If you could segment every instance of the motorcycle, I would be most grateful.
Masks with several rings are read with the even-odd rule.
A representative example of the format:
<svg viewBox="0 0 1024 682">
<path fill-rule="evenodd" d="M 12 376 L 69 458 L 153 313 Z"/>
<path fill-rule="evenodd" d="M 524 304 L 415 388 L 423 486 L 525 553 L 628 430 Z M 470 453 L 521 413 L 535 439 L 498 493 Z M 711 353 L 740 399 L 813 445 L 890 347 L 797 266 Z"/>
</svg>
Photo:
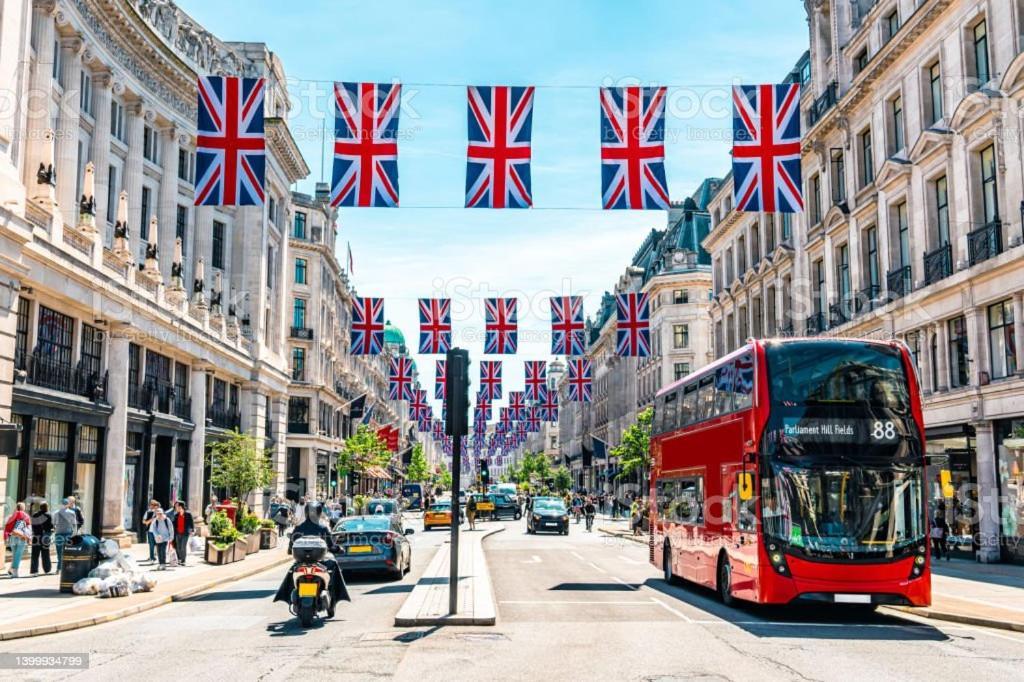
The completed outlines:
<svg viewBox="0 0 1024 682">
<path fill-rule="evenodd" d="M 328 618 L 334 618 L 336 605 L 332 585 L 332 571 L 325 562 L 329 557 L 327 543 L 320 537 L 300 537 L 293 542 L 292 553 L 295 563 L 292 572 L 293 587 L 290 602 L 290 612 L 298 617 L 303 627 L 311 627 L 317 614 L 325 612 Z"/>
</svg>

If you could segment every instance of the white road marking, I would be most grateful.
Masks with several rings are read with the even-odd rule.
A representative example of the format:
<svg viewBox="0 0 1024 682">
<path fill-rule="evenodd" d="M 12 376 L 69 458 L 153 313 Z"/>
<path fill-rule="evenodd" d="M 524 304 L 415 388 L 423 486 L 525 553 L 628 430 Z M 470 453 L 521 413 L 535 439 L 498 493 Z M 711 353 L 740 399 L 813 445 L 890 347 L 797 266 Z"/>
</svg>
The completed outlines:
<svg viewBox="0 0 1024 682">
<path fill-rule="evenodd" d="M 573 600 L 501 600 L 500 604 L 539 605 L 618 605 L 641 606 L 651 606 L 650 602 L 636 601 L 595 601 Z"/>
<path fill-rule="evenodd" d="M 683 613 L 657 598 L 651 597 L 651 602 L 660 606 L 664 609 L 688 623 L 693 623 L 694 621 Z"/>
<path fill-rule="evenodd" d="M 532 555 L 531 560 L 524 560 L 520 563 L 529 564 L 537 564 L 542 563 L 542 559 L 536 555 Z"/>
<path fill-rule="evenodd" d="M 613 579 L 633 591 L 637 591 L 638 589 L 637 587 L 613 575 Z"/>
<path fill-rule="evenodd" d="M 602 573 L 608 573 L 605 570 L 596 564 L 592 562 L 587 562 L 588 564 L 596 570 Z"/>
<path fill-rule="evenodd" d="M 625 562 L 636 565 L 644 565 L 648 562 L 642 562 L 623 555 L 618 555 L 618 558 Z"/>
<path fill-rule="evenodd" d="M 585 561 L 585 559 L 575 551 L 571 551 L 570 553 L 576 558 L 581 561 Z"/>
</svg>

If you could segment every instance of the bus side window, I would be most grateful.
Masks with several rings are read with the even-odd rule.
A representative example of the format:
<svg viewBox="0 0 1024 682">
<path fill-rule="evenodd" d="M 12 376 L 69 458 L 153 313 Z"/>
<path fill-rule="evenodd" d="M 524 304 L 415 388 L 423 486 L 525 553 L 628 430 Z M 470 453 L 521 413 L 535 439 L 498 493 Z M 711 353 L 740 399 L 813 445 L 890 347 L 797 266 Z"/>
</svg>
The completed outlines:
<svg viewBox="0 0 1024 682">
<path fill-rule="evenodd" d="M 748 408 L 752 405 L 752 399 L 754 379 L 754 370 L 752 357 L 749 355 L 744 355 L 734 361 L 734 372 L 733 376 L 734 382 L 735 409 L 740 410 Z"/>
<path fill-rule="evenodd" d="M 700 378 L 699 384 L 698 411 L 697 420 L 703 420 L 708 419 L 714 416 L 715 397 L 714 376 L 709 374 Z"/>
<path fill-rule="evenodd" d="M 732 411 L 733 407 L 733 385 L 732 366 L 727 364 L 716 369 L 715 376 L 716 397 L 715 406 L 715 415 L 721 415 L 726 414 Z"/>
<path fill-rule="evenodd" d="M 678 402 L 678 395 L 675 391 L 664 395 L 664 408 L 663 431 L 671 431 L 678 428 L 677 410 Z"/>
<path fill-rule="evenodd" d="M 652 426 L 652 433 L 657 434 L 668 430 L 664 425 L 664 407 L 665 399 L 661 397 L 656 397 L 653 415 Z"/>
<path fill-rule="evenodd" d="M 676 509 L 676 520 L 681 523 L 704 524 L 704 511 L 703 476 L 694 476 L 680 479 L 678 483 Z"/>
<path fill-rule="evenodd" d="M 680 426 L 686 426 L 696 421 L 698 387 L 695 382 L 687 385 L 683 388 L 681 408 L 680 411 Z"/>
</svg>

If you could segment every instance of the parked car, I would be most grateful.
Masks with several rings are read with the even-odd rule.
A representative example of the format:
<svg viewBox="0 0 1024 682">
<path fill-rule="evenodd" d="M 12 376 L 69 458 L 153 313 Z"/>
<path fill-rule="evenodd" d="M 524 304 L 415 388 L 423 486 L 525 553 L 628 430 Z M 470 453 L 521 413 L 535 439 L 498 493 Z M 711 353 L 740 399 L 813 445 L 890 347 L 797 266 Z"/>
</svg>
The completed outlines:
<svg viewBox="0 0 1024 682">
<path fill-rule="evenodd" d="M 517 499 L 514 495 L 506 494 L 490 494 L 486 496 L 494 503 L 494 510 L 491 517 L 497 519 L 506 518 L 510 518 L 514 520 L 519 520 L 522 515 L 522 509 Z"/>
<path fill-rule="evenodd" d="M 568 535 L 569 525 L 569 519 L 568 512 L 563 502 L 556 498 L 539 498 L 534 500 L 532 511 L 527 515 L 527 533 L 534 534 L 540 531 L 554 531 L 564 535 Z"/>
<path fill-rule="evenodd" d="M 347 517 L 338 522 L 332 532 L 332 550 L 342 571 L 385 571 L 400 579 L 411 568 L 411 545 L 407 537 L 414 532 L 411 528 L 404 529 L 400 517 L 385 515 L 364 515 Z"/>
<path fill-rule="evenodd" d="M 436 528 L 450 528 L 451 522 L 451 500 L 447 501 L 440 501 L 431 505 L 424 514 L 423 524 L 426 531 Z M 459 519 L 460 525 L 464 520 L 464 512 L 460 507 Z"/>
</svg>

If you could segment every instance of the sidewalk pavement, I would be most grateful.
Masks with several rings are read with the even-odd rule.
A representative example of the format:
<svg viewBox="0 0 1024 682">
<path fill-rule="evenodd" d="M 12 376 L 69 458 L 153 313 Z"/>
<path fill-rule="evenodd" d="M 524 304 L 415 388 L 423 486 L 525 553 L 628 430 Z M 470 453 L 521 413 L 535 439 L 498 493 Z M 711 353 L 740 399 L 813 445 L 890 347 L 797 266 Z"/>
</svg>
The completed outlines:
<svg viewBox="0 0 1024 682">
<path fill-rule="evenodd" d="M 91 595 L 77 595 L 59 592 L 59 575 L 53 574 L 13 579 L 8 577 L 0 578 L 0 600 L 4 605 L 0 612 L 0 641 L 71 630 L 118 619 L 172 602 L 181 600 L 224 583 L 244 578 L 290 561 L 285 541 L 275 549 L 262 551 L 248 556 L 242 561 L 221 566 L 204 563 L 202 556 L 188 555 L 188 566 L 158 571 L 152 566 L 158 583 L 152 592 L 136 593 L 124 598 L 102 598 Z M 134 544 L 129 551 L 144 569 L 149 569 L 147 544 Z M 28 569 L 26 557 L 23 561 L 23 568 Z"/>
<path fill-rule="evenodd" d="M 474 531 L 465 530 L 459 532 L 459 564 L 458 613 L 452 616 L 448 614 L 450 565 L 450 541 L 445 541 L 438 549 L 430 563 L 395 617 L 395 625 L 399 627 L 430 625 L 494 625 L 496 621 L 496 607 L 489 571 L 482 545 L 483 539 L 495 533 L 506 530 L 504 526 L 487 523 L 482 530 Z"/>
<path fill-rule="evenodd" d="M 967 560 L 955 560 L 948 561 L 932 561 L 932 603 L 930 607 L 882 607 L 923 617 L 960 623 L 1024 632 L 1024 566 L 1009 564 L 983 564 Z M 648 535 L 634 536 L 625 528 L 604 526 L 597 529 L 606 535 L 648 545 Z"/>
</svg>

